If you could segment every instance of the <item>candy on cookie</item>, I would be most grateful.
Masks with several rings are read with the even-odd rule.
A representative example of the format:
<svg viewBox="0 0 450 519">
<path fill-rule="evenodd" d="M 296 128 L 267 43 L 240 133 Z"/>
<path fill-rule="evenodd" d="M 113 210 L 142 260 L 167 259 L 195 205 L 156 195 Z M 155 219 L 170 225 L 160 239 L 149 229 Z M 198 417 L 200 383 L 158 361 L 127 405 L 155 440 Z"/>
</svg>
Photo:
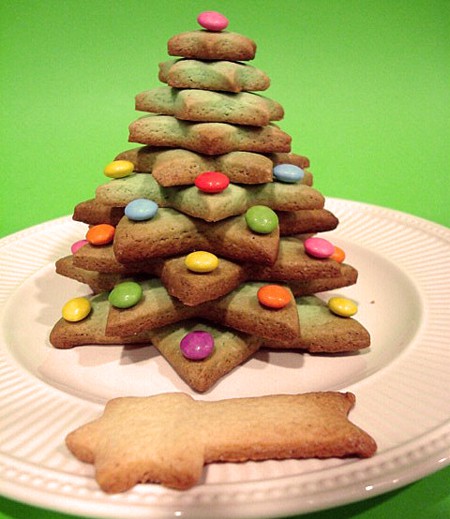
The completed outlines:
<svg viewBox="0 0 450 519">
<path fill-rule="evenodd" d="M 301 256 L 297 264 L 293 262 L 292 267 L 288 264 L 284 265 L 277 260 L 272 267 L 262 265 L 240 264 L 221 258 L 218 267 L 208 272 L 208 276 L 200 276 L 187 269 L 185 263 L 186 256 L 164 259 L 128 265 L 121 264 L 114 260 L 102 272 L 101 267 L 85 268 L 78 266 L 77 256 L 68 256 L 56 260 L 56 273 L 88 285 L 94 293 L 111 290 L 119 283 L 136 274 L 142 279 L 147 275 L 158 276 L 169 293 L 187 306 L 193 306 L 216 299 L 232 291 L 245 281 L 265 280 L 282 282 L 287 285 L 295 296 L 309 295 L 356 284 L 358 273 L 351 265 L 342 264 L 334 271 L 334 264 L 325 264 L 322 270 L 309 269 L 307 264 L 301 268 Z M 110 253 L 112 249 L 104 247 L 103 252 Z M 96 257 L 87 260 L 95 262 Z M 106 265 L 106 259 L 100 263 Z M 197 251 L 209 254 L 204 251 Z"/>
<path fill-rule="evenodd" d="M 152 279 L 141 283 L 143 294 L 142 298 L 138 304 L 125 310 L 111 307 L 109 313 L 105 331 L 106 335 L 128 335 L 163 326 L 195 317 L 222 324 L 240 331 L 287 344 L 297 341 L 300 334 L 299 321 L 295 300 L 291 292 L 286 288 L 290 295 L 290 301 L 282 308 L 275 311 L 261 307 L 258 300 L 257 293 L 259 289 L 265 283 L 250 282 L 244 283 L 231 292 L 217 299 L 194 306 L 187 306 L 170 296 L 160 280 Z"/>
<path fill-rule="evenodd" d="M 295 348 L 315 353 L 341 353 L 361 350 L 370 346 L 370 336 L 365 328 L 357 321 L 351 317 L 344 319 L 332 313 L 324 302 L 315 296 L 296 297 L 295 301 L 300 325 L 300 335 L 291 342 L 277 342 L 273 339 L 259 342 L 266 347 L 273 349 Z M 58 321 L 52 330 L 50 337 L 51 344 L 57 348 L 71 348 L 75 346 L 93 344 L 136 344 L 152 342 L 158 347 L 163 337 L 168 337 L 169 330 L 179 339 L 178 330 L 186 329 L 186 322 L 190 322 L 189 329 L 193 328 L 197 321 L 178 321 L 172 324 L 157 328 L 148 329 L 139 333 L 129 332 L 114 336 L 105 334 L 110 305 L 107 292 L 88 297 L 91 307 L 91 311 L 85 319 L 77 322 L 69 322 L 63 318 Z M 209 329 L 226 329 L 219 325 L 208 322 L 202 320 L 203 326 Z M 247 335 L 227 327 L 228 332 L 242 336 Z M 224 359 L 220 362 L 227 365 L 226 350 L 223 350 Z M 221 350 L 216 348 L 216 355 Z M 168 344 L 167 348 L 175 347 Z M 255 337 L 253 333 L 248 337 Z"/>
<path fill-rule="evenodd" d="M 201 29 L 176 35 L 168 41 L 168 54 L 178 58 L 159 64 L 159 80 L 167 84 L 136 95 L 136 109 L 148 113 L 129 125 L 129 141 L 144 145 L 121 153 L 103 170 L 109 181 L 97 188 L 95 199 L 77 204 L 72 218 L 90 226 L 85 238 L 72 245 L 72 255 L 56 260 L 56 273 L 88 285 L 94 294 L 68 301 L 49 336 L 53 347 L 63 349 L 84 345 L 140 345 L 161 355 L 181 379 L 173 383 L 203 394 L 263 348 L 284 356 L 283 350 L 342 355 L 370 347 L 370 334 L 353 316 L 357 308 L 356 302 L 334 296 L 327 303 L 312 294 L 356 284 L 358 271 L 343 262 L 346 254 L 333 243 L 314 235 L 337 227 L 338 218 L 325 208 L 325 197 L 314 187 L 308 159 L 291 152 L 291 137 L 274 123 L 285 116 L 281 103 L 255 92 L 267 90 L 270 80 L 264 72 L 243 62 L 255 58 L 256 43 L 248 37 L 226 31 L 228 21 L 221 13 L 206 11 L 198 16 Z M 107 493 L 124 492 L 139 483 L 158 483 L 176 489 L 187 489 L 198 483 L 205 463 L 257 460 L 372 456 L 377 449 L 374 439 L 347 419 L 356 397 L 351 393 L 325 392 L 300 395 L 275 395 L 214 401 L 198 401 L 183 393 L 166 393 L 145 398 L 125 397 L 109 401 L 102 416 L 70 433 L 65 440 L 70 451 L 81 460 L 95 465 L 95 476 L 101 488 Z"/>
<path fill-rule="evenodd" d="M 115 160 L 126 160 L 134 163 L 134 171 L 151 173 L 161 186 L 167 187 L 193 184 L 198 175 L 206 171 L 219 171 L 227 175 L 232 183 L 243 184 L 262 184 L 273 181 L 273 167 L 279 164 L 292 164 L 304 169 L 309 167 L 309 161 L 306 157 L 292 153 L 272 153 L 264 155 L 260 153 L 237 151 L 215 156 L 206 155 L 183 149 L 165 149 L 143 146 L 122 152 L 117 156 Z M 311 172 L 304 171 L 304 178 L 302 182 L 307 185 L 312 185 L 313 181 Z"/>
<path fill-rule="evenodd" d="M 257 205 L 263 205 L 279 211 L 295 211 L 311 209 L 322 209 L 324 205 L 324 197 L 315 189 L 307 185 L 301 184 L 285 184 L 277 182 L 245 187 L 234 184 L 230 184 L 227 176 L 219 172 L 203 172 L 201 176 L 214 173 L 215 179 L 209 181 L 204 178 L 203 189 L 199 189 L 202 185 L 201 181 L 192 186 L 176 188 L 165 188 L 159 185 L 152 175 L 144 174 L 136 174 L 98 186 L 96 190 L 96 200 L 101 204 L 117 207 L 124 206 L 137 199 L 148 199 L 160 207 L 169 207 L 188 215 L 211 222 L 215 222 L 233 216 L 244 213 L 251 207 Z M 218 189 L 208 189 L 208 185 L 217 184 Z M 207 196 L 213 193 L 217 196 Z"/>
<path fill-rule="evenodd" d="M 279 245 L 279 228 L 274 229 L 270 234 L 255 234 L 248 227 L 244 217 L 240 216 L 231 217 L 212 224 L 199 219 L 188 216 L 173 209 L 159 209 L 154 219 L 141 222 L 133 222 L 125 217 L 121 219 L 116 228 L 114 244 L 114 253 L 119 262 L 126 263 L 179 255 L 197 250 L 204 250 L 229 259 L 241 261 L 252 261 L 256 263 L 272 265 L 276 261 Z"/>
<path fill-rule="evenodd" d="M 251 460 L 346 457 L 352 456 L 366 458 L 374 454 L 378 447 L 372 437 L 349 420 L 348 415 L 356 400 L 352 393 L 319 392 L 293 395 L 276 395 L 220 400 L 211 402 L 196 400 L 184 393 L 168 393 L 147 397 L 123 397 L 109 401 L 101 417 L 71 432 L 66 438 L 66 445 L 76 458 L 95 465 L 95 477 L 101 489 L 108 493 L 124 492 L 139 483 L 160 483 L 165 486 L 178 489 L 187 489 L 198 483 L 205 464 L 216 462 L 242 462 Z"/>
<path fill-rule="evenodd" d="M 335 215 L 328 210 L 324 209 L 303 209 L 298 211 L 276 211 L 279 222 L 280 235 L 285 236 L 289 236 L 301 234 L 312 234 L 320 232 L 330 231 L 336 228 L 339 222 Z M 99 223 L 107 223 L 116 226 L 124 215 L 124 207 L 116 207 L 103 204 L 94 199 L 90 199 L 77 204 L 74 210 L 73 217 L 75 221 L 83 222 L 89 225 L 95 225 Z"/>
</svg>

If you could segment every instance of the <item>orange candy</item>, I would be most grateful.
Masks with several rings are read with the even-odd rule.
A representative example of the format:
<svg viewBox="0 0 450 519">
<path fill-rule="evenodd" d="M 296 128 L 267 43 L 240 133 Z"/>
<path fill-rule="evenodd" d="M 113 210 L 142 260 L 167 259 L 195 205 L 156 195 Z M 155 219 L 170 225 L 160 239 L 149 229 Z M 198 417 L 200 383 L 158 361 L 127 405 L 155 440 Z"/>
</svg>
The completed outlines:
<svg viewBox="0 0 450 519">
<path fill-rule="evenodd" d="M 107 224 L 101 224 L 93 226 L 89 229 L 86 235 L 86 238 L 89 243 L 93 245 L 104 245 L 112 242 L 114 237 L 115 227 L 111 225 Z"/>
<path fill-rule="evenodd" d="M 335 249 L 333 253 L 329 258 L 341 263 L 344 261 L 346 256 L 344 251 L 340 248 L 336 246 L 335 245 Z"/>
<path fill-rule="evenodd" d="M 260 303 L 264 306 L 271 308 L 279 309 L 285 307 L 292 300 L 292 296 L 290 291 L 286 288 L 279 285 L 265 285 L 258 290 L 257 296 Z"/>
</svg>

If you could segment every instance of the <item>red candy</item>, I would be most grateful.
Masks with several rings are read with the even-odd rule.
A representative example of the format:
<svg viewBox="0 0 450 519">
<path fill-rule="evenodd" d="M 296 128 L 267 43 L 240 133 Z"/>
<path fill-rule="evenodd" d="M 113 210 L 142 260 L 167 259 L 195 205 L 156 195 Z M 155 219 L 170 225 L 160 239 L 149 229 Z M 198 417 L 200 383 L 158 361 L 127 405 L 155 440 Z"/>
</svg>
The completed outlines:
<svg viewBox="0 0 450 519">
<path fill-rule="evenodd" d="M 195 182 L 196 187 L 201 191 L 207 193 L 220 193 L 228 187 L 229 183 L 229 179 L 225 174 L 218 172 L 204 172 L 196 177 Z"/>
<path fill-rule="evenodd" d="M 89 243 L 93 245 L 104 245 L 112 242 L 114 237 L 115 231 L 115 227 L 111 225 L 107 224 L 100 224 L 94 226 L 89 229 L 86 235 L 86 238 Z"/>
<path fill-rule="evenodd" d="M 267 307 L 276 309 L 280 309 L 287 306 L 292 299 L 291 292 L 287 289 L 279 285 L 265 285 L 258 290 L 257 296 L 259 301 L 262 305 Z"/>
</svg>

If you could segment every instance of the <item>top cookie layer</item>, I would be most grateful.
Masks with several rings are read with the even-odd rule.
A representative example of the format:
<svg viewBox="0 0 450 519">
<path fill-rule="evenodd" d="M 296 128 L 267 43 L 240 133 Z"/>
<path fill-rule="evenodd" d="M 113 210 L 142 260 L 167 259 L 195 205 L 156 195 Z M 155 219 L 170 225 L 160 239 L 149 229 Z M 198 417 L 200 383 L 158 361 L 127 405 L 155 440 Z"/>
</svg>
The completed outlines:
<svg viewBox="0 0 450 519">
<path fill-rule="evenodd" d="M 247 37 L 236 33 L 228 32 L 212 32 L 200 30 L 178 34 L 172 37 L 168 42 L 168 51 L 169 55 L 187 58 L 214 60 L 245 61 L 251 60 L 255 57 L 256 49 L 256 45 L 254 41 Z"/>
</svg>

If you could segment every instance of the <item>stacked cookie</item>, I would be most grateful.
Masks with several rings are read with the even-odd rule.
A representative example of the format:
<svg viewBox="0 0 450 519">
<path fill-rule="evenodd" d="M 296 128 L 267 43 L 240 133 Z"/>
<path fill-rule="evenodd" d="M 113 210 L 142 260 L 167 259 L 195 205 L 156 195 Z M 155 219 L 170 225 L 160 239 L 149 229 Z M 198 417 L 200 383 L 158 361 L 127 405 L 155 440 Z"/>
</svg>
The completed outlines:
<svg viewBox="0 0 450 519">
<path fill-rule="evenodd" d="M 357 270 L 343 262 L 343 252 L 328 241 L 312 235 L 335 228 L 339 220 L 324 208 L 324 196 L 313 188 L 308 158 L 291 153 L 291 137 L 274 124 L 285 116 L 281 104 L 256 92 L 265 91 L 271 82 L 265 73 L 247 63 L 255 57 L 256 45 L 250 38 L 207 25 L 203 29 L 176 35 L 168 41 L 168 53 L 175 58 L 160 64 L 159 80 L 165 85 L 136 95 L 136 110 L 147 113 L 130 125 L 129 141 L 143 145 L 120 154 L 104 171 L 112 179 L 97 188 L 95 198 L 76 205 L 74 219 L 90 225 L 85 241 L 73 247 L 73 254 L 57 261 L 57 273 L 87 284 L 95 295 L 69 302 L 49 338 L 55 347 L 67 348 L 83 344 L 109 344 L 152 343 L 195 391 L 204 391 L 262 347 L 299 349 L 315 352 L 349 352 L 369 346 L 369 333 L 352 317 L 348 306 L 334 314 L 316 293 L 351 285 L 357 281 Z"/>
</svg>

